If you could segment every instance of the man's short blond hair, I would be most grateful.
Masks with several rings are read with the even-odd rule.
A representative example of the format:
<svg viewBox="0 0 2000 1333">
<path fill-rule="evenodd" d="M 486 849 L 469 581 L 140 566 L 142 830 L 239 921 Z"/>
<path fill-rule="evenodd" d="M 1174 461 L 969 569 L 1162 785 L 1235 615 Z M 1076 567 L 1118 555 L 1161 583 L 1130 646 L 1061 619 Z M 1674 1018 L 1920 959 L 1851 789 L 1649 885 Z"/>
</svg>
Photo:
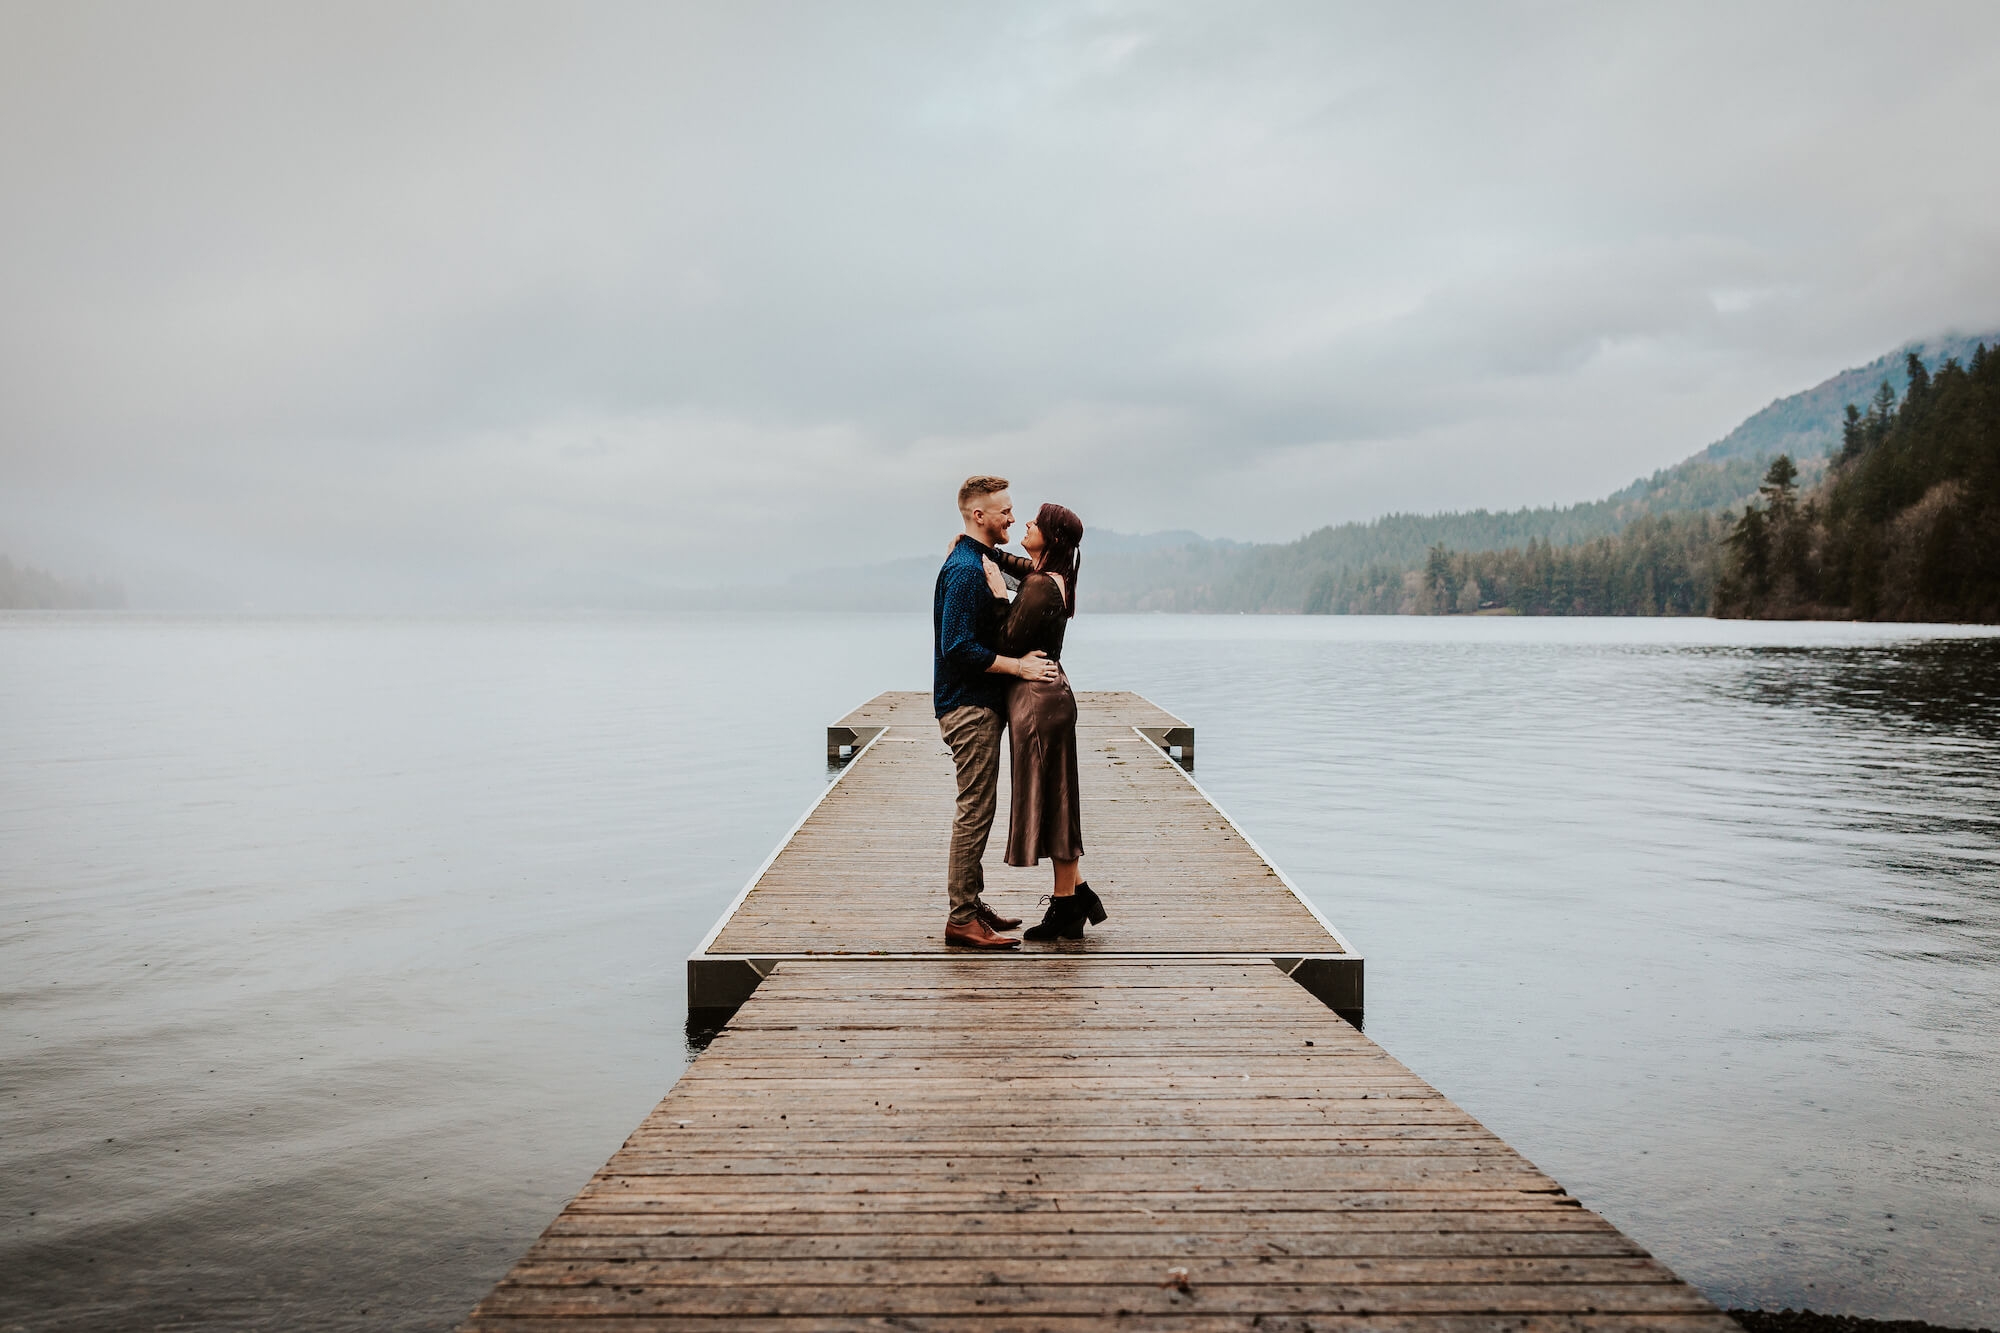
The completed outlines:
<svg viewBox="0 0 2000 1333">
<path fill-rule="evenodd" d="M 1010 486 L 1008 479 L 987 475 L 975 475 L 965 480 L 958 492 L 958 506 L 962 513 L 969 513 L 975 506 L 974 501 L 988 495 L 1008 490 Z"/>
</svg>

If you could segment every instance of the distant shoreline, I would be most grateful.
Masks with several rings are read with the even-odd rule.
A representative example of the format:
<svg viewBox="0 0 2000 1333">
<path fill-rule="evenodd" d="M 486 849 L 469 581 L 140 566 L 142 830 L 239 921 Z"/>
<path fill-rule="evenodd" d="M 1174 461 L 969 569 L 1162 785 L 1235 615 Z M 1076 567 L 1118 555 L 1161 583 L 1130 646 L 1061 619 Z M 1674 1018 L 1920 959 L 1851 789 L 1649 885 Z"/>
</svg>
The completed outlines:
<svg viewBox="0 0 2000 1333">
<path fill-rule="evenodd" d="M 1916 1320 L 1878 1320 L 1849 1316 L 1823 1314 L 1811 1311 L 1786 1309 L 1776 1312 L 1731 1309 L 1724 1312 L 1751 1333 L 1993 1333 L 1985 1329 L 1958 1329 Z"/>
</svg>

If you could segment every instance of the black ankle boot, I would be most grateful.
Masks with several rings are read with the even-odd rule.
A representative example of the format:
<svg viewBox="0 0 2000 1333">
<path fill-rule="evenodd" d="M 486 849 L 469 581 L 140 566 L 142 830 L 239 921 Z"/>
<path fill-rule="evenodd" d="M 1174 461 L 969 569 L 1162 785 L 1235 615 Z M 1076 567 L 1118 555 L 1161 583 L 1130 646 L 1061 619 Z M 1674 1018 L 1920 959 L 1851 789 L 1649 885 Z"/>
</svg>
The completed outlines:
<svg viewBox="0 0 2000 1333">
<path fill-rule="evenodd" d="M 1081 882 L 1076 886 L 1075 895 L 1083 905 L 1086 914 L 1090 923 L 1094 925 L 1102 924 L 1108 918 L 1108 913 L 1099 897 L 1091 888 L 1087 882 Z"/>
<path fill-rule="evenodd" d="M 1066 896 L 1051 896 L 1045 917 L 1039 924 L 1029 927 L 1023 934 L 1023 939 L 1033 941 L 1047 941 L 1059 939 L 1077 940 L 1083 937 L 1086 912 L 1080 897 L 1074 894 Z"/>
</svg>

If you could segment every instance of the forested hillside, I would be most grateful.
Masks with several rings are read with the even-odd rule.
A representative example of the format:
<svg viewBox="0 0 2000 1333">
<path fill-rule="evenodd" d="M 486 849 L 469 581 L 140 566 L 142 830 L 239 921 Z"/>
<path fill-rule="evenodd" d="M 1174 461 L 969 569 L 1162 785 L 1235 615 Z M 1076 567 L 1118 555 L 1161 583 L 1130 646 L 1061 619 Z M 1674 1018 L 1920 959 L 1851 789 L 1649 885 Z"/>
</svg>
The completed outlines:
<svg viewBox="0 0 2000 1333">
<path fill-rule="evenodd" d="M 1717 589 L 1718 614 L 1771 618 L 1846 617 L 1892 620 L 2000 622 L 2000 354 L 1976 347 L 1966 366 L 1947 358 L 1933 375 L 1914 353 L 1908 360 L 1902 398 L 1885 382 L 1865 413 L 1849 407 L 1839 454 L 1828 480 L 1810 489 L 1801 489 L 1790 459 L 1781 456 L 1768 470 L 1759 504 L 1748 507 L 1727 538 L 1727 560 Z"/>
<path fill-rule="evenodd" d="M 1846 370 L 1810 389 L 1778 400 L 1757 412 L 1699 456 L 1710 460 L 1739 459 L 1769 460 L 1783 452 L 1800 465 L 1833 454 L 1841 445 L 1844 410 L 1849 403 L 1866 402 L 1886 380 L 1899 398 L 1906 390 L 1910 360 L 1936 367 L 1951 359 L 1967 364 L 1978 345 L 2000 346 L 2000 330 L 1974 335 L 1949 335 L 1907 344 L 1862 366 Z"/>
<path fill-rule="evenodd" d="M 1615 536 L 1632 523 L 1659 515 L 1733 510 L 1755 495 L 1765 460 L 1695 458 L 1637 481 L 1604 500 L 1563 507 L 1424 515 L 1394 514 L 1368 522 L 1327 527 L 1289 544 L 1257 546 L 1217 546 L 1194 539 L 1176 547 L 1090 554 L 1092 604 L 1101 610 L 1244 611 L 1355 610 L 1380 604 L 1386 594 L 1355 600 L 1361 587 L 1376 588 L 1424 564 L 1438 545 L 1457 552 L 1541 548 L 1558 551 Z"/>
<path fill-rule="evenodd" d="M 1381 563 L 1349 574 L 1322 573 L 1309 593 L 1303 609 L 1310 614 L 1444 614 L 1498 611 L 1537 615 L 1706 615 L 1713 599 L 1720 543 L 1730 526 L 1719 514 L 1696 513 L 1640 518 L 1617 535 L 1563 547 L 1532 540 L 1523 548 L 1471 553 L 1455 552 L 1440 543 L 1415 569 Z"/>
<path fill-rule="evenodd" d="M 1282 545 L 1222 547 L 1193 540 L 1167 549 L 1106 553 L 1091 561 L 1091 602 L 1099 610 L 1439 614 L 1482 610 L 1542 614 L 1708 614 L 1725 583 L 1730 596 L 1749 584 L 1727 583 L 1734 565 L 1721 543 L 1733 530 L 1726 515 L 1758 500 L 1776 443 L 1791 446 L 1792 495 L 1823 485 L 1837 454 L 1850 461 L 1897 416 L 1898 384 L 1911 386 L 1920 403 L 1939 392 L 1925 368 L 1924 352 L 1960 377 L 1958 354 L 1990 362 L 1979 340 L 1953 337 L 1918 343 L 1766 407 L 1702 453 L 1638 481 L 1603 500 L 1564 507 L 1426 515 L 1400 514 L 1323 529 Z M 1788 614 L 1814 614 L 1780 578 L 1776 592 L 1753 592 L 1733 606 L 1797 604 Z M 1871 558 L 1828 548 L 1827 589 Z M 1947 524 L 1959 522 L 1954 491 L 1930 499 Z M 1869 415 L 1847 413 L 1848 402 L 1879 396 Z M 1891 572 L 1887 604 L 1899 604 L 1902 574 Z"/>
</svg>

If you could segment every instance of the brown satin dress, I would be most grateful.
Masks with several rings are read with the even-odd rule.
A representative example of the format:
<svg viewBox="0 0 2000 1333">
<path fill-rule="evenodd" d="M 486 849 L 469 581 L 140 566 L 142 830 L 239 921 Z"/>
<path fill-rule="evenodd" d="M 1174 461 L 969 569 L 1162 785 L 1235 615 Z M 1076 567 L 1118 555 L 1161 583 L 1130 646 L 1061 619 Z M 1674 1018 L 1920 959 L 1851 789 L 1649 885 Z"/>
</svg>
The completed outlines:
<svg viewBox="0 0 2000 1333">
<path fill-rule="evenodd" d="M 1075 699 L 1065 673 L 1060 670 L 1050 682 L 1016 680 L 1009 689 L 1008 706 L 1012 783 L 1006 864 L 1031 868 L 1044 856 L 1067 861 L 1082 857 Z M 1038 649 L 1059 663 L 1067 623 L 1063 596 L 1052 576 L 1032 573 L 1024 579 L 999 634 L 998 652 L 1014 658 Z"/>
</svg>

